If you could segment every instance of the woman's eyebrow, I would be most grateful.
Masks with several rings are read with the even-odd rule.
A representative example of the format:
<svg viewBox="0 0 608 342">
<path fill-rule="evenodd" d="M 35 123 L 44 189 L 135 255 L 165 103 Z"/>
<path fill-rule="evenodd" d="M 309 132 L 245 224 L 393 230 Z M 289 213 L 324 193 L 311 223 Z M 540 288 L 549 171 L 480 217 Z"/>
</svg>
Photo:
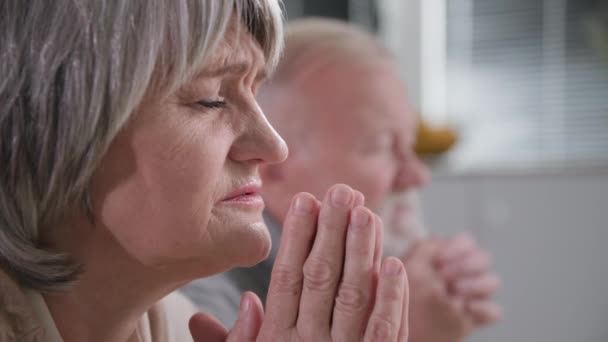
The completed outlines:
<svg viewBox="0 0 608 342">
<path fill-rule="evenodd" d="M 204 71 L 201 76 L 210 77 L 217 77 L 222 76 L 227 74 L 234 75 L 245 74 L 249 68 L 249 63 L 243 62 L 236 62 L 238 63 L 226 64 L 214 69 Z"/>
</svg>

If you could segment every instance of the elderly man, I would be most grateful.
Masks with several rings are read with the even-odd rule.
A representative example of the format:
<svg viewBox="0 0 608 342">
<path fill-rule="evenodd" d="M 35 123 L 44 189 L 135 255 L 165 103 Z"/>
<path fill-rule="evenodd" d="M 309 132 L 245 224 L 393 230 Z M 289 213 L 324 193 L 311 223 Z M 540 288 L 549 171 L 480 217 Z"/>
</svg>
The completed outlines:
<svg viewBox="0 0 608 342">
<path fill-rule="evenodd" d="M 273 236 L 273 248 L 269 258 L 252 269 L 236 269 L 214 278 L 195 282 L 184 290 L 193 301 L 217 316 L 227 324 L 231 324 L 237 316 L 240 294 L 251 289 L 264 300 L 279 239 L 281 223 L 287 214 L 290 199 L 296 192 L 307 191 L 319 197 L 331 185 L 338 182 L 349 184 L 364 193 L 366 205 L 384 215 L 386 236 L 390 237 L 391 248 L 405 263 L 410 284 L 410 341 L 460 341 L 478 327 L 492 323 L 500 318 L 501 310 L 491 299 L 499 284 L 498 278 L 490 272 L 487 253 L 479 249 L 471 237 L 463 235 L 448 239 L 427 237 L 416 224 L 415 209 L 415 191 L 428 181 L 428 172 L 412 150 L 416 135 L 416 118 L 406 98 L 405 86 L 397 76 L 396 66 L 387 50 L 372 36 L 346 24 L 326 19 L 306 19 L 291 24 L 287 32 L 285 54 L 272 80 L 260 88 L 260 102 L 270 120 L 290 146 L 290 155 L 285 162 L 262 169 L 267 222 Z M 356 309 L 361 294 L 346 292 L 337 296 Z M 386 208 L 388 198 L 398 198 L 390 208 Z M 396 240 L 410 248 L 394 248 Z"/>
</svg>

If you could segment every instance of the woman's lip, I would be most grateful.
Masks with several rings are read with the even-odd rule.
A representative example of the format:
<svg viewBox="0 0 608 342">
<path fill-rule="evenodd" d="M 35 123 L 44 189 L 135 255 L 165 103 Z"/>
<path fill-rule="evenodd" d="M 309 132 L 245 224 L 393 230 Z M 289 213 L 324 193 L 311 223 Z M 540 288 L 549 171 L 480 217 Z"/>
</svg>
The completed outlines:
<svg viewBox="0 0 608 342">
<path fill-rule="evenodd" d="M 222 201 L 221 203 L 224 205 L 234 206 L 242 208 L 259 210 L 263 209 L 265 205 L 264 201 L 262 197 L 259 193 L 246 193 L 241 195 L 235 196 Z"/>
<path fill-rule="evenodd" d="M 233 201 L 237 200 L 241 201 L 248 198 L 253 197 L 260 197 L 261 198 L 260 194 L 261 186 L 260 184 L 248 184 L 250 185 L 243 186 L 229 193 L 222 201 L 224 202 L 229 201 Z"/>
<path fill-rule="evenodd" d="M 237 196 L 236 196 L 222 201 L 225 202 L 240 202 L 244 203 L 255 202 L 263 202 L 263 200 L 260 194 L 256 193 L 249 193 Z"/>
</svg>

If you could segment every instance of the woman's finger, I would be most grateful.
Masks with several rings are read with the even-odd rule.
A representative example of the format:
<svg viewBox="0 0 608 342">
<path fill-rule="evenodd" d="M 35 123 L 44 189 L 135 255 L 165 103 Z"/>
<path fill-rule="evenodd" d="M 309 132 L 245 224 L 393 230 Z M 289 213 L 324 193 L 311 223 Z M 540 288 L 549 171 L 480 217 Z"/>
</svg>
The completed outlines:
<svg viewBox="0 0 608 342">
<path fill-rule="evenodd" d="M 409 335 L 409 297 L 410 299 L 409 292 L 409 283 L 407 277 L 407 269 L 406 272 L 406 277 L 404 289 L 404 297 L 402 307 L 401 325 L 400 328 L 397 341 L 402 342 L 407 342 Z"/>
<path fill-rule="evenodd" d="M 232 329 L 229 333 L 226 342 L 255 342 L 259 332 L 264 318 L 263 306 L 257 295 L 251 292 L 247 292 L 242 295 L 238 317 Z"/>
<path fill-rule="evenodd" d="M 228 334 L 227 330 L 221 322 L 210 314 L 204 312 L 200 312 L 191 317 L 188 324 L 190 332 L 194 342 L 224 342 Z"/>
<path fill-rule="evenodd" d="M 375 239 L 374 216 L 369 209 L 359 206 L 351 211 L 350 223 L 347 231 L 345 255 L 343 276 L 340 282 L 333 312 L 331 335 L 334 341 L 355 341 L 360 340 L 363 333 L 365 324 L 371 304 L 369 300 L 373 284 Z"/>
<path fill-rule="evenodd" d="M 354 190 L 354 195 L 353 208 L 359 206 L 364 206 L 365 204 L 365 198 L 363 194 L 360 191 Z"/>
<path fill-rule="evenodd" d="M 366 315 L 365 321 L 367 321 L 371 314 L 371 310 L 374 306 L 377 287 L 382 260 L 383 252 L 383 224 L 382 220 L 378 215 L 374 214 L 373 228 L 375 233 L 374 240 L 374 255 L 373 264 L 372 281 L 372 285 L 370 291 L 368 306 L 370 309 Z"/>
<path fill-rule="evenodd" d="M 294 196 L 283 227 L 281 240 L 276 260 L 273 267 L 266 303 L 266 318 L 262 329 L 276 333 L 295 326 L 298 313 L 303 278 L 302 269 L 311 247 L 315 235 L 319 206 L 317 201 L 311 194 L 301 193 Z"/>
<path fill-rule="evenodd" d="M 383 262 L 380 274 L 377 290 L 375 305 L 367 325 L 364 338 L 364 341 L 397 341 L 402 324 L 403 312 L 405 296 L 406 282 L 406 276 L 403 264 L 398 258 L 390 257 Z M 407 335 L 407 332 L 402 333 Z"/>
<path fill-rule="evenodd" d="M 315 340 L 329 336 L 330 332 L 330 324 L 338 282 L 342 273 L 346 233 L 354 198 L 353 190 L 345 185 L 339 184 L 331 187 L 324 199 L 320 210 L 315 239 L 312 249 L 304 265 L 303 272 L 304 278 L 297 325 L 298 331 Z"/>
<path fill-rule="evenodd" d="M 384 227 L 382 219 L 378 215 L 374 215 L 374 227 L 376 232 L 375 239 L 374 262 L 374 268 L 376 273 L 379 273 L 381 265 L 383 255 L 384 233 Z"/>
</svg>

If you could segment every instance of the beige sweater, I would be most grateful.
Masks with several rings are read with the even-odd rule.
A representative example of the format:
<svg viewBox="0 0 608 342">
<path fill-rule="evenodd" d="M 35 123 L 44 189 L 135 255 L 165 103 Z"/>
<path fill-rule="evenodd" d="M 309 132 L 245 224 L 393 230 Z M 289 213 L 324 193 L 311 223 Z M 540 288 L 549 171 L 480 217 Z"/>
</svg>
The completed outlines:
<svg viewBox="0 0 608 342">
<path fill-rule="evenodd" d="M 5 273 L 0 270 L 0 341 L 31 342 L 63 342 L 43 298 L 38 292 L 22 289 Z M 184 297 L 174 292 L 156 304 L 141 318 L 135 334 L 126 342 L 192 342 L 188 327 L 188 320 L 196 311 L 193 305 Z"/>
</svg>

